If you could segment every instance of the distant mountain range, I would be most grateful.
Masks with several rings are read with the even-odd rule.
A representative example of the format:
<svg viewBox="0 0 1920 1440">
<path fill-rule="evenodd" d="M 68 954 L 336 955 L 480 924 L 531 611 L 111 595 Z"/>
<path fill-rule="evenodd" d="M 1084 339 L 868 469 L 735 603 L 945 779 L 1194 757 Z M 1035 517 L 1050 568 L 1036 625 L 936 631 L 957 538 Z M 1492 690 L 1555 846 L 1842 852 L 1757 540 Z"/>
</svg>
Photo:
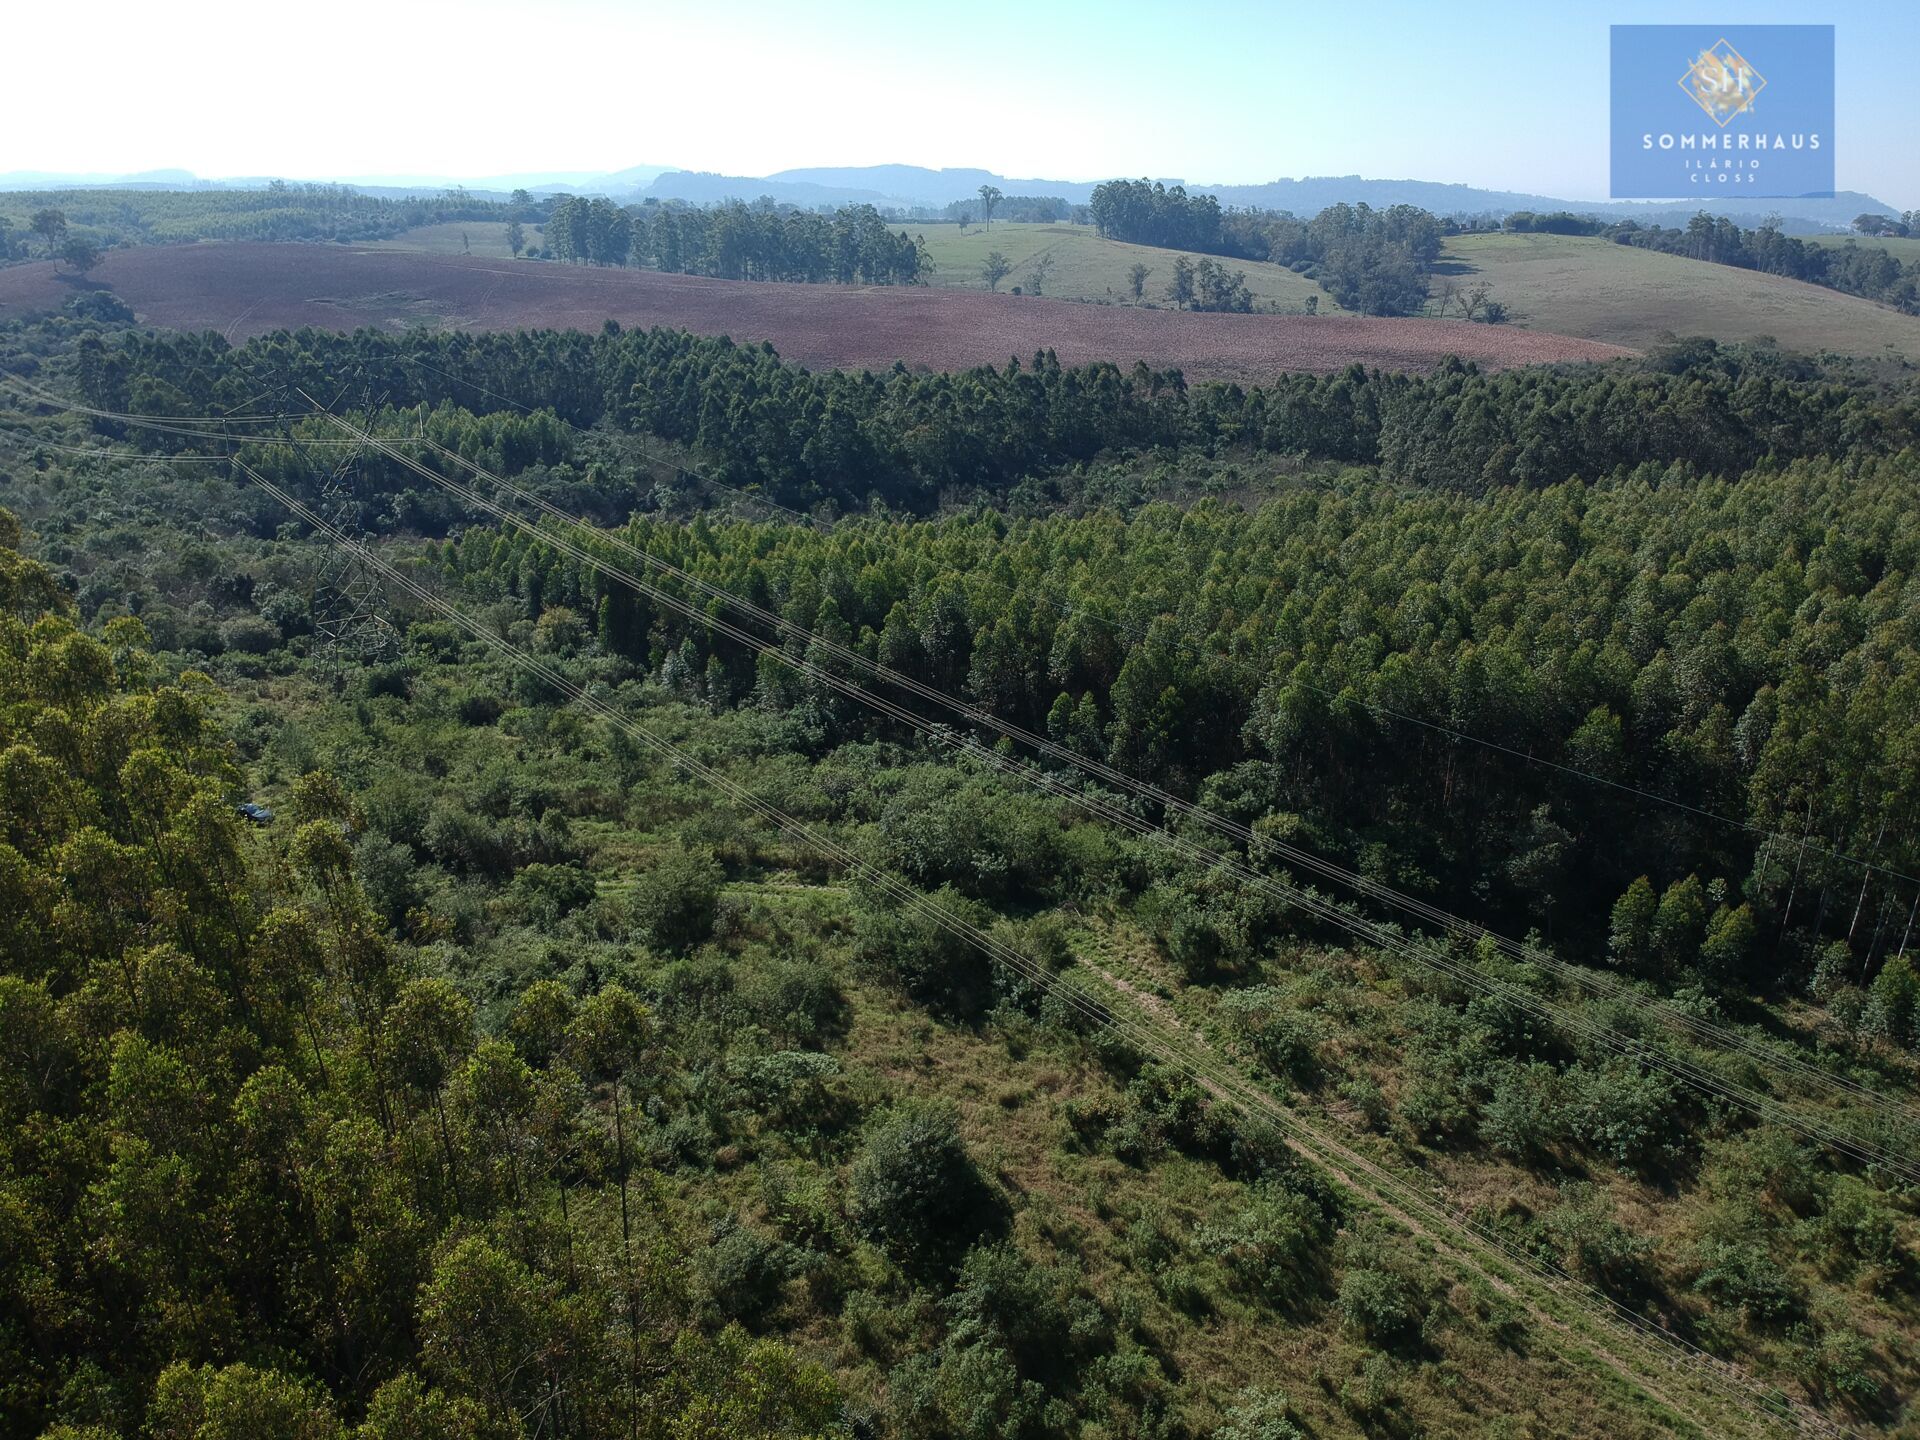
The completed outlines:
<svg viewBox="0 0 1920 1440">
<path fill-rule="evenodd" d="M 1335 203 L 1367 203 L 1377 208 L 1406 203 L 1443 215 L 1503 215 L 1519 210 L 1561 210 L 1672 226 L 1702 209 L 1749 226 L 1777 213 L 1790 230 L 1845 229 L 1860 213 L 1900 214 L 1898 208 L 1861 192 L 1840 192 L 1831 197 L 1766 200 L 1708 196 L 1697 202 L 1623 202 L 1580 200 L 1419 180 L 1379 180 L 1353 176 L 1280 179 L 1262 184 L 1187 184 L 1188 190 L 1216 195 L 1223 205 L 1281 210 L 1308 217 Z M 1010 178 L 977 168 L 935 169 L 904 165 L 785 170 L 765 177 L 732 177 L 701 172 L 665 171 L 639 195 L 707 203 L 730 198 L 750 200 L 762 196 L 799 205 L 864 203 L 935 208 L 976 198 L 980 185 L 995 184 L 1006 195 L 1055 196 L 1075 204 L 1089 201 L 1097 182 Z"/>
<path fill-rule="evenodd" d="M 896 164 L 856 167 L 814 167 L 784 170 L 764 177 L 734 176 L 642 164 L 615 171 L 534 172 L 476 177 L 403 175 L 339 176 L 331 180 L 369 193 L 399 195 L 437 194 L 459 185 L 478 198 L 504 198 L 513 190 L 602 194 L 627 202 L 649 198 L 704 203 L 762 198 L 809 207 L 866 203 L 891 208 L 938 208 L 975 198 L 981 185 L 995 185 L 1006 195 L 1049 196 L 1086 204 L 1098 182 L 1016 178 L 969 167 L 940 169 Z M 1775 213 L 1791 231 L 1843 230 L 1861 213 L 1899 214 L 1898 208 L 1862 192 L 1840 192 L 1833 196 L 1767 200 L 1712 196 L 1697 201 L 1635 202 L 1579 200 L 1429 181 L 1368 179 L 1355 175 L 1276 180 L 1260 184 L 1188 184 L 1189 190 L 1216 195 L 1224 206 L 1275 208 L 1307 217 L 1332 204 L 1365 202 L 1377 208 L 1406 203 L 1448 216 L 1503 216 L 1516 210 L 1565 211 L 1672 226 L 1702 209 L 1750 226 Z M 122 176 L 25 171 L 0 173 L 0 190 L 80 188 L 257 188 L 267 176 L 206 180 L 186 171 L 169 169 Z"/>
</svg>

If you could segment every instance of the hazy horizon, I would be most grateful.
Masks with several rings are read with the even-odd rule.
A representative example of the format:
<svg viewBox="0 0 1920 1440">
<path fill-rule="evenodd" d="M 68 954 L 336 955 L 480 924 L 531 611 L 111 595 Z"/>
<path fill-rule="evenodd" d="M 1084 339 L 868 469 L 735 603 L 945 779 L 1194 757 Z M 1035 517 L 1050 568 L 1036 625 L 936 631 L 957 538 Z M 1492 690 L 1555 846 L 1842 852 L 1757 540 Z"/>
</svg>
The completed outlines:
<svg viewBox="0 0 1920 1440">
<path fill-rule="evenodd" d="M 888 164 L 985 168 L 1006 176 L 1084 181 L 1123 175 L 1179 176 L 1198 184 L 1260 184 L 1279 178 L 1364 175 L 1590 200 L 1607 199 L 1607 40 L 1610 24 L 1671 19 L 1668 6 L 1638 0 L 1602 11 L 1545 10 L 1494 0 L 1436 31 L 1430 10 L 1396 2 L 1359 14 L 1292 12 L 1231 0 L 1188 7 L 1177 26 L 1145 4 L 1061 4 L 1041 14 L 990 3 L 957 26 L 950 16 L 899 12 L 869 0 L 830 0 L 801 14 L 758 0 L 721 8 L 567 0 L 534 13 L 485 0 L 476 5 L 343 3 L 323 32 L 226 0 L 168 13 L 109 0 L 95 14 L 122 43 L 89 61 L 91 92 L 142 94 L 158 75 L 199 74 L 214 98 L 205 103 L 151 105 L 132 131 L 102 109 L 68 107 L 57 67 L 33 67 L 15 79 L 21 113 L 60 117 L 31 137 L 0 138 L 0 170 L 120 176 L 176 168 L 207 178 L 425 180 L 613 172 L 642 164 L 756 177 L 790 169 Z M 1913 151 L 1901 69 L 1920 37 L 1920 15 L 1856 1 L 1822 7 L 1768 2 L 1742 7 L 1741 23 L 1832 22 L 1838 31 L 1837 184 L 1907 209 L 1920 205 L 1920 156 Z M 382 68 L 416 61 L 427 83 L 395 88 L 379 108 L 326 105 Z M 58 53 L 67 38 L 56 12 L 24 10 L 13 22 L 20 53 Z M 242 64 L 264 44 L 275 64 Z M 1169 51 L 1194 63 L 1167 68 Z M 1364 54 L 1363 68 L 1334 62 Z"/>
</svg>

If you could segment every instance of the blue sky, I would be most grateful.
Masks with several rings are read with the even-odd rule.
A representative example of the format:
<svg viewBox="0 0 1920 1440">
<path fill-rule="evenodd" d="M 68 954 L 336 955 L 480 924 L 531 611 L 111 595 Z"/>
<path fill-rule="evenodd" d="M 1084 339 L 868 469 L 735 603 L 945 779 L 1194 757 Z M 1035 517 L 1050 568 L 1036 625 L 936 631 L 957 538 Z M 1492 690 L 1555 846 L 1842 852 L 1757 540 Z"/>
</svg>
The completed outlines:
<svg viewBox="0 0 1920 1440">
<path fill-rule="evenodd" d="M 1920 208 L 1911 69 L 1920 55 L 1920 6 L 1903 3 L 1786 4 L 1756 0 L 1677 11 L 1670 3 L 1617 3 L 1290 4 L 1205 0 L 1179 5 L 1118 0 L 928 6 L 892 0 L 717 0 L 676 5 L 619 0 L 340 0 L 320 10 L 227 0 L 188 4 L 94 0 L 82 32 L 54 5 L 21 6 L 8 25 L 17 55 L 74 56 L 73 65 L 10 65 L 14 122 L 0 138 L 0 168 L 126 172 L 175 165 L 206 175 L 488 174 L 660 164 L 752 174 L 811 164 L 979 165 L 1017 176 L 1083 179 L 1130 173 L 1232 183 L 1323 173 L 1444 180 L 1581 198 L 1605 196 L 1608 28 L 1611 23 L 1834 23 L 1838 50 L 1837 185 Z"/>
</svg>

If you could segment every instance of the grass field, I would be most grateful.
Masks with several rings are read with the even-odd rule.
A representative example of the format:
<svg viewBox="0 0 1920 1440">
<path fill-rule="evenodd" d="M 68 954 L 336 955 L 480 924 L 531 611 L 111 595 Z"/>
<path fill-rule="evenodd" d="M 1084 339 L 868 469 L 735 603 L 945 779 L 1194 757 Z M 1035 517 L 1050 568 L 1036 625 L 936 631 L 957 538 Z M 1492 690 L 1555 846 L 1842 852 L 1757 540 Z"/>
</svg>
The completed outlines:
<svg viewBox="0 0 1920 1440">
<path fill-rule="evenodd" d="M 511 260 L 512 253 L 507 240 L 507 223 L 489 222 L 454 222 L 418 227 L 385 241 L 370 242 L 372 248 L 404 250 L 443 255 L 471 254 L 476 257 Z M 523 244 L 529 248 L 542 244 L 540 229 L 535 224 L 523 224 Z"/>
<path fill-rule="evenodd" d="M 1920 263 L 1920 236 L 1899 237 L 1895 236 L 1879 237 L 1844 235 L 1807 236 L 1811 242 L 1826 248 L 1839 248 L 1849 245 L 1856 245 L 1864 249 L 1885 250 L 1905 264 Z"/>
<path fill-rule="evenodd" d="M 989 252 L 1000 251 L 1014 268 L 1000 284 L 1003 291 L 1019 285 L 1030 293 L 1035 264 L 1045 255 L 1053 258 L 1043 294 L 1054 298 L 1132 304 L 1129 270 L 1135 263 L 1146 264 L 1152 273 L 1145 283 L 1145 301 L 1162 305 L 1177 252 L 1105 239 L 1088 226 L 1004 223 L 986 229 L 943 224 L 904 226 L 911 233 L 922 236 L 937 268 L 930 279 L 934 286 L 986 289 L 980 270 Z M 1302 314 L 1308 297 L 1317 297 L 1321 314 L 1339 313 L 1341 307 L 1314 282 L 1282 266 L 1257 262 L 1223 261 L 1230 270 L 1243 271 L 1257 309 Z"/>
<path fill-rule="evenodd" d="M 1728 343 L 1770 337 L 1789 350 L 1920 360 L 1920 320 L 1852 296 L 1805 283 L 1657 253 L 1586 237 L 1498 234 L 1454 237 L 1443 254 L 1435 284 L 1485 279 L 1521 326 L 1641 348 L 1659 342 L 1664 335 L 1705 335 Z"/>
<path fill-rule="evenodd" d="M 1032 294 L 1036 264 L 1046 255 L 1053 260 L 1042 291 L 1049 298 L 1133 304 L 1128 270 L 1138 262 L 1152 271 L 1145 284 L 1144 300 L 1162 307 L 1176 252 L 1106 239 L 1087 226 L 1004 223 L 991 227 L 912 223 L 897 227 L 923 238 L 936 267 L 929 280 L 934 287 L 986 290 L 980 271 L 989 252 L 999 250 L 1013 267 L 998 288 L 1008 294 L 1017 286 Z M 416 228 L 379 244 L 377 248 L 493 258 L 509 258 L 503 223 L 450 223 Z M 1314 282 L 1281 266 L 1252 262 L 1228 261 L 1229 269 L 1243 271 L 1258 310 L 1303 314 L 1308 297 L 1317 297 L 1320 314 L 1341 313 L 1341 307 Z M 534 226 L 525 226 L 528 245 L 541 243 Z"/>
</svg>

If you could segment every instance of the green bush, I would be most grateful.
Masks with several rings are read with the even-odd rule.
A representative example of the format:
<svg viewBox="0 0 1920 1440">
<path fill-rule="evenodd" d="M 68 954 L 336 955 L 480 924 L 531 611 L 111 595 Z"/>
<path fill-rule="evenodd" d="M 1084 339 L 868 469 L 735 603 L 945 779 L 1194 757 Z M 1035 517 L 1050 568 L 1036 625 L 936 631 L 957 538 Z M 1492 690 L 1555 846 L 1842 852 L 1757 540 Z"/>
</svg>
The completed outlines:
<svg viewBox="0 0 1920 1440">
<path fill-rule="evenodd" d="M 1528 1163 L 1537 1161 L 1568 1137 L 1567 1104 L 1560 1075 L 1549 1064 L 1537 1063 L 1506 1066 L 1498 1075 L 1490 1095 L 1481 1108 L 1479 1123 L 1481 1135 L 1497 1152 Z"/>
<path fill-rule="evenodd" d="M 280 645 L 281 635 L 279 628 L 261 617 L 249 614 L 234 617 L 222 623 L 219 628 L 220 641 L 225 649 L 243 654 L 264 655 Z"/>
<path fill-rule="evenodd" d="M 973 1241 L 1004 1223 L 999 1201 L 976 1166 L 960 1134 L 956 1115 L 947 1108 L 922 1107 L 897 1111 L 884 1118 L 871 1132 L 852 1170 L 847 1214 L 859 1231 L 911 1271 L 928 1274 L 957 1263 Z"/>
<path fill-rule="evenodd" d="M 1861 1267 L 1891 1273 L 1901 1262 L 1900 1217 L 1883 1194 L 1867 1181 L 1845 1174 L 1833 1178 L 1820 1211 L 1805 1227 L 1816 1249 L 1830 1266 L 1850 1271 Z"/>
<path fill-rule="evenodd" d="M 909 907 L 878 893 L 861 897 L 854 915 L 854 955 L 865 969 L 896 982 L 909 997 L 941 1013 L 965 1020 L 978 1017 L 991 1007 L 996 980 L 989 960 L 972 941 L 944 926 L 917 907 Z M 984 911 L 951 890 L 944 889 L 929 897 L 940 909 L 984 930 L 989 922 Z"/>
<path fill-rule="evenodd" d="M 1632 1232 L 1615 1220 L 1604 1191 L 1589 1183 L 1575 1183 L 1563 1188 L 1561 1201 L 1543 1215 L 1541 1225 L 1562 1264 L 1589 1279 L 1617 1290 L 1638 1288 L 1646 1282 L 1645 1263 L 1654 1246 L 1652 1238 Z"/>
<path fill-rule="evenodd" d="M 1315 1251 L 1324 1240 L 1324 1216 L 1313 1200 L 1271 1181 L 1256 1186 L 1247 1204 L 1232 1220 L 1200 1230 L 1200 1247 L 1222 1259 L 1239 1284 L 1277 1304 L 1293 1299 L 1305 1288 Z"/>
<path fill-rule="evenodd" d="M 1317 1050 L 1318 1028 L 1312 1018 L 1293 1008 L 1280 991 L 1266 985 L 1225 992 L 1218 1003 L 1232 1033 L 1271 1071 L 1299 1086 L 1308 1086 L 1318 1078 L 1320 1068 Z"/>
<path fill-rule="evenodd" d="M 685 951 L 706 940 L 712 933 L 723 876 L 721 869 L 709 854 L 673 847 L 660 856 L 653 866 L 637 878 L 629 899 L 630 911 L 637 926 L 651 943 L 663 949 Z"/>
<path fill-rule="evenodd" d="M 1628 1062 L 1618 1061 L 1601 1070 L 1577 1069 L 1569 1073 L 1566 1101 L 1575 1138 L 1625 1172 L 1653 1173 L 1672 1159 L 1680 1132 L 1679 1115 L 1682 1094 L 1664 1074 L 1642 1070 Z"/>
<path fill-rule="evenodd" d="M 1774 1260 L 1763 1246 L 1751 1240 L 1716 1239 L 1704 1242 L 1698 1249 L 1699 1270 L 1693 1287 L 1720 1305 L 1739 1310 L 1749 1321 L 1765 1324 L 1781 1323 L 1802 1312 L 1806 1300 L 1800 1286 Z"/>
<path fill-rule="evenodd" d="M 699 1269 L 704 1288 L 716 1309 L 726 1319 L 737 1320 L 751 1328 L 768 1314 L 779 1300 L 784 1284 L 793 1270 L 792 1248 L 730 1219 L 717 1225 L 707 1244 L 699 1253 Z"/>
<path fill-rule="evenodd" d="M 1424 1317 L 1423 1298 L 1408 1279 L 1395 1270 L 1363 1266 L 1349 1269 L 1340 1281 L 1337 1306 L 1343 1324 L 1351 1331 L 1378 1345 L 1393 1346 L 1405 1343 L 1418 1333 Z"/>
<path fill-rule="evenodd" d="M 1213 1433 L 1213 1440 L 1307 1440 L 1307 1433 L 1295 1422 L 1290 1402 L 1283 1392 L 1254 1386 L 1245 1391 L 1228 1411 L 1223 1425 Z"/>
<path fill-rule="evenodd" d="M 1901 953 L 1886 961 L 1869 988 L 1865 1024 L 1869 1032 L 1883 1037 L 1894 1045 L 1910 1049 L 1920 1047 L 1920 976 L 1909 957 Z"/>
</svg>

